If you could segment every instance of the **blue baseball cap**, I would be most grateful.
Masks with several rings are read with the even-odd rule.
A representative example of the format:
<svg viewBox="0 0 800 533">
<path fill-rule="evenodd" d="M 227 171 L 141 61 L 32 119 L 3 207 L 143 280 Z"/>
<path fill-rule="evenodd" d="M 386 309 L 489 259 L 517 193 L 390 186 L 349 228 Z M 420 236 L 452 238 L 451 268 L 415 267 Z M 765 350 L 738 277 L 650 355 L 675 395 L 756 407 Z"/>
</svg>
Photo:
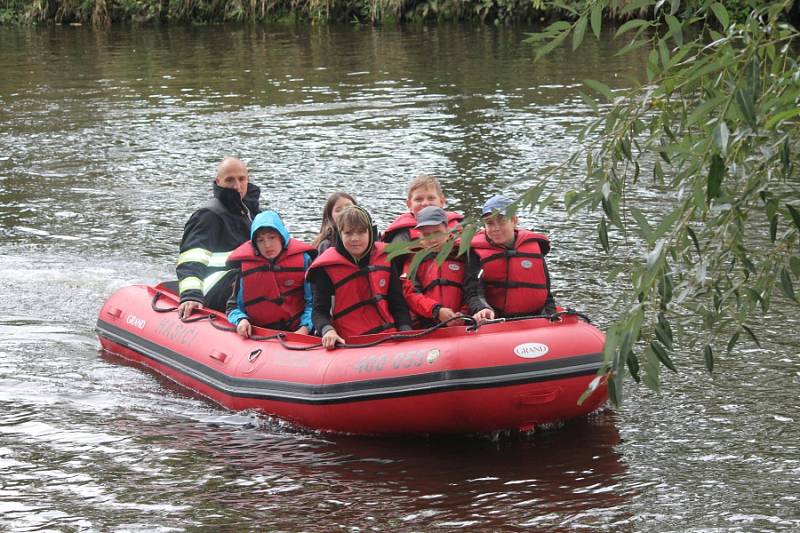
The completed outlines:
<svg viewBox="0 0 800 533">
<path fill-rule="evenodd" d="M 437 206 L 428 206 L 420 210 L 416 215 L 416 219 L 417 223 L 415 227 L 416 228 L 427 226 L 433 226 L 441 224 L 447 224 L 448 221 L 446 212 L 441 208 Z"/>
<path fill-rule="evenodd" d="M 512 200 L 502 195 L 495 195 L 488 200 L 483 206 L 482 211 L 482 218 L 490 215 L 494 212 L 498 212 L 503 215 L 506 215 L 507 209 L 513 202 Z"/>
</svg>

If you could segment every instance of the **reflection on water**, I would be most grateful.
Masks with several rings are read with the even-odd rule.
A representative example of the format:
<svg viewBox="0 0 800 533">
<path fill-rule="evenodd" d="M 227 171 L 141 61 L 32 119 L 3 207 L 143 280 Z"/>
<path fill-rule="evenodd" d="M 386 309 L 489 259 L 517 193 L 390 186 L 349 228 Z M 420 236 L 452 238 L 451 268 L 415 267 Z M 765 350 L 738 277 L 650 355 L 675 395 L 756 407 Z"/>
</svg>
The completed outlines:
<svg viewBox="0 0 800 533">
<path fill-rule="evenodd" d="M 574 55 L 563 49 L 535 65 L 521 29 L 446 26 L 383 30 L 363 27 L 287 28 L 213 26 L 159 29 L 3 28 L 0 37 L 0 157 L 0 528 L 19 530 L 180 530 L 184 529 L 572 531 L 797 530 L 800 463 L 796 429 L 800 378 L 796 314 L 776 303 L 762 330 L 763 348 L 746 345 L 720 361 L 713 380 L 686 355 L 680 376 L 666 376 L 664 397 L 630 386 L 626 409 L 525 436 L 503 435 L 450 439 L 377 440 L 310 434 L 249 413 L 232 414 L 113 357 L 99 356 L 93 329 L 100 303 L 116 288 L 132 283 L 152 283 L 170 277 L 184 220 L 207 197 L 215 164 L 225 153 L 243 156 L 269 205 L 280 210 L 296 237 L 311 238 L 318 226 L 324 199 L 335 189 L 349 190 L 385 224 L 403 209 L 407 179 L 424 171 L 441 177 L 450 207 L 472 213 L 491 193 L 519 191 L 535 180 L 545 165 L 562 161 L 578 146 L 574 130 L 590 118 L 578 92 L 581 80 L 593 77 L 617 88 L 642 70 L 644 56 L 614 57 L 615 43 L 607 37 Z M 602 327 L 618 312 L 620 280 L 605 280 L 609 260 L 597 256 L 595 220 L 569 218 L 557 204 L 541 214 L 526 214 L 524 223 L 549 234 L 555 245 L 549 259 L 558 301 L 588 312 Z M 660 210 L 665 191 L 643 186 L 637 193 L 647 212 Z M 548 183 L 548 192 L 560 194 L 575 182 L 568 177 Z"/>
</svg>

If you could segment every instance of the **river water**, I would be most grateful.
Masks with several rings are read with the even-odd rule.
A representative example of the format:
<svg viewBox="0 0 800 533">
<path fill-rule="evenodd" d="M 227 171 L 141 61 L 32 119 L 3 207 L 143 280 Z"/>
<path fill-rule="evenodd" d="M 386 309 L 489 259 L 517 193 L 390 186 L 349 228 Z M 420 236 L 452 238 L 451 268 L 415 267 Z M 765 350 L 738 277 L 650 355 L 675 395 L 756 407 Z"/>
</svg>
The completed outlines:
<svg viewBox="0 0 800 533">
<path fill-rule="evenodd" d="M 796 307 L 776 305 L 758 327 L 763 347 L 743 343 L 708 376 L 697 353 L 676 354 L 681 373 L 666 377 L 663 395 L 629 384 L 623 410 L 605 409 L 586 419 L 524 435 L 489 435 L 454 438 L 373 439 L 314 434 L 250 413 L 232 413 L 101 351 L 92 328 L 103 300 L 120 286 L 171 279 L 183 222 L 208 196 L 216 162 L 231 153 L 246 160 L 268 206 L 280 210 L 296 237 L 310 239 L 318 228 L 323 200 L 336 189 L 351 191 L 384 225 L 402 210 L 407 180 L 420 172 L 440 176 L 451 208 L 472 213 L 491 193 L 523 191 L 546 165 L 561 162 L 579 146 L 575 129 L 591 117 L 578 94 L 580 81 L 589 77 L 619 88 L 643 70 L 644 56 L 614 57 L 619 45 L 607 36 L 573 54 L 565 49 L 534 65 L 524 30 L 449 26 L 409 28 L 236 28 L 211 26 L 166 29 L 118 28 L 106 33 L 78 27 L 0 29 L 0 498 L 0 531 L 121 531 L 244 530 L 309 531 L 573 531 L 788 531 L 800 529 L 799 339 Z M 585 310 L 603 327 L 619 312 L 621 282 L 605 280 L 614 262 L 603 257 L 594 241 L 596 220 L 568 217 L 558 202 L 542 213 L 527 214 L 524 223 L 549 234 L 555 244 L 549 260 L 558 302 Z M 647 211 L 657 212 L 667 191 L 642 189 L 638 194 Z M 563 194 L 575 181 L 565 178 L 548 184 L 548 193 Z"/>
</svg>

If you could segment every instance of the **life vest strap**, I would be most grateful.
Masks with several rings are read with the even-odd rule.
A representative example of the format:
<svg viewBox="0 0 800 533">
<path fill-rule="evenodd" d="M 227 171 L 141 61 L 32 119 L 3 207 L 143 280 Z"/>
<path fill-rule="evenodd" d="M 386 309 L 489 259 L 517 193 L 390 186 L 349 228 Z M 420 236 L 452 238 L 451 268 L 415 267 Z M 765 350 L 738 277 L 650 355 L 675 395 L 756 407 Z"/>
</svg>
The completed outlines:
<svg viewBox="0 0 800 533">
<path fill-rule="evenodd" d="M 431 289 L 437 286 L 450 286 L 459 288 L 463 288 L 463 284 L 450 280 L 441 278 L 437 278 L 425 286 L 421 289 L 423 293 L 427 293 Z"/>
<path fill-rule="evenodd" d="M 378 294 L 371 298 L 361 301 L 342 310 L 332 315 L 332 319 L 337 320 L 342 317 L 364 306 L 369 305 L 375 305 L 382 300 L 387 299 L 385 295 Z"/>
<path fill-rule="evenodd" d="M 395 322 L 387 323 L 382 324 L 362 333 L 361 335 L 368 335 L 378 333 L 388 329 L 395 328 Z"/>
<path fill-rule="evenodd" d="M 262 302 L 269 302 L 279 306 L 285 302 L 284 297 L 304 290 L 304 287 L 301 285 L 285 292 L 280 296 L 276 298 L 269 298 L 262 296 L 244 302 L 244 307 L 252 306 Z"/>
<path fill-rule="evenodd" d="M 481 259 L 479 264 L 483 265 L 488 262 L 499 259 L 510 257 L 517 257 L 538 258 L 540 259 L 544 256 L 540 253 L 526 252 L 520 252 L 517 250 L 507 250 L 502 252 L 496 253 Z"/>
<path fill-rule="evenodd" d="M 303 272 L 306 270 L 302 267 L 282 267 L 279 265 L 269 264 L 265 264 L 248 270 L 242 273 L 242 277 L 245 277 L 255 273 L 262 272 Z"/>
<path fill-rule="evenodd" d="M 366 265 L 368 266 L 359 269 L 345 277 L 340 280 L 334 284 L 334 289 L 338 288 L 361 276 L 367 275 L 372 272 L 379 271 L 384 271 L 391 272 L 391 267 L 387 266 L 375 265 Z"/>
<path fill-rule="evenodd" d="M 296 329 L 295 326 L 302 315 L 302 311 L 292 316 L 288 320 L 279 321 L 263 325 L 264 328 L 286 331 Z"/>
<path fill-rule="evenodd" d="M 542 289 L 546 289 L 548 285 L 541 283 L 518 282 L 500 281 L 485 281 L 486 285 L 490 286 L 494 286 L 506 288 L 521 288 Z"/>
</svg>

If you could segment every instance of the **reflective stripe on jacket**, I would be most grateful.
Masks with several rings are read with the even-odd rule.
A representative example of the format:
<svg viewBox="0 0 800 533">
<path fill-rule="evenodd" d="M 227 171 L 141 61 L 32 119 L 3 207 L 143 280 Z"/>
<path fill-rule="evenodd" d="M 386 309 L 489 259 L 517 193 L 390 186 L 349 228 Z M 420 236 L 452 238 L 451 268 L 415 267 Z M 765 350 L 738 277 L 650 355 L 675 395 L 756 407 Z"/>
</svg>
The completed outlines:
<svg viewBox="0 0 800 533">
<path fill-rule="evenodd" d="M 232 273 L 226 266 L 226 260 L 231 252 L 250 238 L 250 225 L 252 218 L 258 211 L 258 201 L 261 191 L 255 186 L 249 183 L 247 195 L 242 199 L 237 191 L 220 187 L 214 183 L 214 199 L 204 207 L 194 212 L 186 223 L 180 247 L 180 253 L 176 267 L 181 301 L 194 300 L 222 310 L 231 290 L 230 284 L 219 283 Z M 214 291 L 214 297 L 209 296 Z"/>
</svg>

